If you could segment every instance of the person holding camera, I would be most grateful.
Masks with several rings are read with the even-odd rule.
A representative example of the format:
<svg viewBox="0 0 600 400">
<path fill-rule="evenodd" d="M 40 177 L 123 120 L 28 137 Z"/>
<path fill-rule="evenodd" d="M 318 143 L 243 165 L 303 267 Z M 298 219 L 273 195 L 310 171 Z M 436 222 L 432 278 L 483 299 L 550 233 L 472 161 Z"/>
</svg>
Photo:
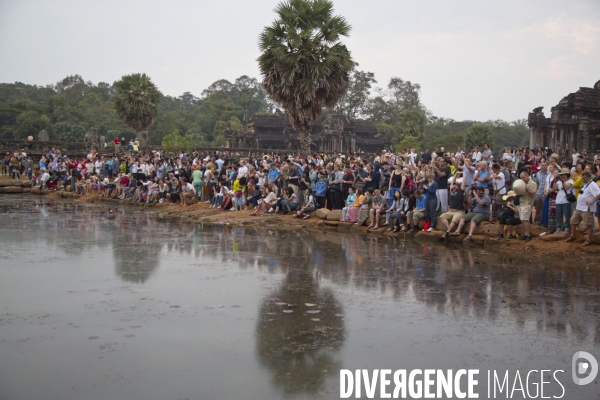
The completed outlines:
<svg viewBox="0 0 600 400">
<path fill-rule="evenodd" d="M 473 211 L 466 214 L 461 217 L 456 232 L 461 232 L 466 222 L 470 222 L 470 226 L 468 235 L 466 239 L 468 240 L 472 240 L 472 236 L 476 228 L 481 222 L 489 219 L 490 213 L 490 209 L 491 199 L 485 194 L 485 190 L 483 187 L 479 187 L 471 190 L 470 201 L 473 207 Z"/>
<path fill-rule="evenodd" d="M 530 220 L 535 199 L 538 187 L 537 183 L 531 178 L 528 168 L 523 168 L 520 173 L 520 178 L 526 185 L 524 194 L 519 197 L 519 217 L 523 224 L 525 233 L 521 239 L 528 243 L 531 239 L 530 226 Z"/>
<path fill-rule="evenodd" d="M 432 165 L 433 170 L 432 170 L 435 175 L 435 181 L 437 185 L 435 195 L 437 199 L 436 205 L 439 209 L 440 206 L 443 214 L 448 211 L 448 179 L 450 178 L 451 172 L 446 158 L 439 158 L 437 164 Z M 430 195 L 427 194 L 429 201 L 431 201 Z"/>
<path fill-rule="evenodd" d="M 555 233 L 559 234 L 564 231 L 570 234 L 570 228 L 569 224 L 572 214 L 572 210 L 571 201 L 575 202 L 575 197 L 572 189 L 573 187 L 573 181 L 571 178 L 571 171 L 567 168 L 562 168 L 558 174 L 558 178 L 554 184 L 554 191 L 556 194 L 556 229 Z M 563 230 L 563 216 L 565 221 Z"/>
<path fill-rule="evenodd" d="M 588 246 L 592 243 L 593 223 L 593 216 L 596 211 L 597 203 L 600 198 L 600 189 L 596 182 L 592 181 L 590 172 L 585 171 L 582 175 L 583 186 L 582 187 L 577 198 L 576 208 L 570 220 L 571 228 L 571 235 L 564 241 L 569 242 L 576 240 L 576 228 L 578 224 L 582 222 L 587 230 L 587 237 L 582 246 Z"/>
</svg>

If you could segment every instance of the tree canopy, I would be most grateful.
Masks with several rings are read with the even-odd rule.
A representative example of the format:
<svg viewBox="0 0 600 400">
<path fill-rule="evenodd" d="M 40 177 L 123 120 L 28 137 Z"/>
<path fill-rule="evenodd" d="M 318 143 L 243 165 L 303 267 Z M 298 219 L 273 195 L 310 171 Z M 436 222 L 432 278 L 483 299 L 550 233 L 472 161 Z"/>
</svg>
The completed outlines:
<svg viewBox="0 0 600 400">
<path fill-rule="evenodd" d="M 94 84 L 77 75 L 71 75 L 55 84 L 40 86 L 21 83 L 0 83 L 0 139 L 25 139 L 30 135 L 35 136 L 43 129 L 47 131 L 51 140 L 82 141 L 86 132 L 94 127 L 109 140 L 117 136 L 130 140 L 136 137 L 135 131 L 118 118 L 114 105 L 117 90 L 114 85 L 104 82 Z M 423 104 L 420 97 L 420 85 L 392 78 L 385 89 L 375 87 L 377 81 L 374 73 L 359 70 L 355 63 L 354 69 L 350 74 L 349 90 L 338 102 L 330 113 L 347 116 L 353 119 L 373 121 L 380 131 L 389 131 L 392 135 L 392 143 L 396 145 L 407 136 L 416 137 L 420 142 L 422 150 L 444 147 L 449 151 L 454 151 L 458 145 L 465 146 L 467 130 L 475 125 L 486 125 L 492 133 L 491 145 L 495 152 L 505 147 L 528 145 L 529 133 L 526 119 L 509 122 L 500 120 L 486 121 L 460 121 L 434 116 Z M 149 144 L 160 145 L 165 137 L 177 129 L 181 136 L 188 136 L 198 146 L 215 146 L 224 144 L 224 132 L 228 122 L 240 132 L 243 128 L 244 116 L 271 114 L 279 105 L 268 97 L 260 82 L 245 75 L 233 80 L 219 79 L 197 95 L 187 92 L 175 97 L 162 94 L 154 122 L 147 128 L 149 133 Z M 417 109 L 405 109 L 417 105 Z"/>
<path fill-rule="evenodd" d="M 308 150 L 311 142 L 310 135 L 313 124 L 322 114 L 324 108 L 333 108 L 346 93 L 349 87 L 350 73 L 354 65 L 349 51 L 340 40 L 342 36 L 348 36 L 351 27 L 343 17 L 333 15 L 333 3 L 328 0 L 290 0 L 278 4 L 275 10 L 278 16 L 271 26 L 266 27 L 260 35 L 259 47 L 262 52 L 258 59 L 259 68 L 263 77 L 263 85 L 270 97 L 281 104 L 287 113 L 294 128 L 299 132 L 301 145 L 304 151 Z"/>
</svg>

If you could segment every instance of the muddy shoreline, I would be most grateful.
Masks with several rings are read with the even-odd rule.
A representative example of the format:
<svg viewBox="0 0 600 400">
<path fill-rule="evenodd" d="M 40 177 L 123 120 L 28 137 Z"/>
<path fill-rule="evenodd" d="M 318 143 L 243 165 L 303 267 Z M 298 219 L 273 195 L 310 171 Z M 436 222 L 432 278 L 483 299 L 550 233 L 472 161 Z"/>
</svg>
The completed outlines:
<svg viewBox="0 0 600 400">
<path fill-rule="evenodd" d="M 322 219 L 314 215 L 307 220 L 295 219 L 291 215 L 263 216 L 250 216 L 251 211 L 221 211 L 213 208 L 209 208 L 209 204 L 196 202 L 185 207 L 157 204 L 145 206 L 141 203 L 132 203 L 120 200 L 104 198 L 97 195 L 80 196 L 69 192 L 43 191 L 33 190 L 27 191 L 21 195 L 37 196 L 47 199 L 73 201 L 82 203 L 112 205 L 116 207 L 128 207 L 147 210 L 167 219 L 182 219 L 196 223 L 278 229 L 299 229 L 322 232 L 333 235 L 348 234 L 382 238 L 401 241 L 414 240 L 420 243 L 452 248 L 466 247 L 483 249 L 509 257 L 522 259 L 522 261 L 541 260 L 553 263 L 572 264 L 574 260 L 595 264 L 593 257 L 600 254 L 600 234 L 594 234 L 595 244 L 587 247 L 581 246 L 584 239 L 582 234 L 576 242 L 566 243 L 557 235 L 548 235 L 542 238 L 537 236 L 545 230 L 540 227 L 532 227 L 533 240 L 527 243 L 517 240 L 498 240 L 498 225 L 486 223 L 479 227 L 472 241 L 465 241 L 466 234 L 449 238 L 445 241 L 441 240 L 442 231 L 438 230 L 429 233 L 420 231 L 415 234 L 386 232 L 387 226 L 374 231 L 362 226 L 326 219 L 326 214 L 321 214 Z"/>
</svg>

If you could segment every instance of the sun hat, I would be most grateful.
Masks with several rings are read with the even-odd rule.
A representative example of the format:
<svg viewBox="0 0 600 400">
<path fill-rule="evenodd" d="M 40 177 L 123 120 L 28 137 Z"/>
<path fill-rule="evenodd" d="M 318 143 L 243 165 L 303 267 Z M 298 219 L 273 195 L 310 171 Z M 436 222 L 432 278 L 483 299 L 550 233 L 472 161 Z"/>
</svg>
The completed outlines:
<svg viewBox="0 0 600 400">
<path fill-rule="evenodd" d="M 571 173 L 571 171 L 567 168 L 562 168 L 560 172 L 559 171 L 558 175 L 570 175 Z"/>
<path fill-rule="evenodd" d="M 511 190 L 506 195 L 502 196 L 502 199 L 505 201 L 510 198 L 512 198 L 516 197 L 516 193 L 515 192 Z"/>
<path fill-rule="evenodd" d="M 549 157 L 552 158 L 553 158 L 557 160 L 558 162 L 559 158 L 559 155 L 555 153 L 554 153 Z"/>
</svg>

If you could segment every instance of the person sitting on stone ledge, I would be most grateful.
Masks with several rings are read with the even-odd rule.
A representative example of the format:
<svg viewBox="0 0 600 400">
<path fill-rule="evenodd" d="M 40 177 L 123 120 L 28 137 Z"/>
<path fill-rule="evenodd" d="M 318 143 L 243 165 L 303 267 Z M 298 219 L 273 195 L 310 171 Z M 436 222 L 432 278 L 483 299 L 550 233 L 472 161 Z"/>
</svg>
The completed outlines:
<svg viewBox="0 0 600 400">
<path fill-rule="evenodd" d="M 299 218 L 306 219 L 310 218 L 311 214 L 316 210 L 316 207 L 314 197 L 312 194 L 312 189 L 309 188 L 305 190 L 304 202 L 301 209 L 293 216 Z"/>
<path fill-rule="evenodd" d="M 348 208 L 346 215 L 345 221 L 353 223 L 357 222 L 359 210 L 362 203 L 364 199 L 363 190 L 362 188 L 356 188 L 356 197 L 354 203 L 350 206 Z"/>
<path fill-rule="evenodd" d="M 363 225 L 369 217 L 369 212 L 372 204 L 373 196 L 373 192 L 370 190 L 366 190 L 363 200 L 358 212 L 358 219 L 355 224 L 359 226 Z"/>
<path fill-rule="evenodd" d="M 368 229 L 372 228 L 376 231 L 379 227 L 379 223 L 382 212 L 385 213 L 387 202 L 385 198 L 381 193 L 379 189 L 374 190 L 374 196 L 372 200 L 372 206 L 369 213 L 370 219 L 370 225 L 366 228 Z"/>
<path fill-rule="evenodd" d="M 356 199 L 356 193 L 355 195 L 354 190 L 352 187 L 348 188 L 348 195 L 345 201 L 345 207 L 343 207 L 341 215 L 341 221 L 345 223 L 347 212 L 347 211 L 353 204 Z"/>
<path fill-rule="evenodd" d="M 464 215 L 464 191 L 466 184 L 466 179 L 462 179 L 460 189 L 458 184 L 459 176 L 463 175 L 463 172 L 459 171 L 456 175 L 451 187 L 448 199 L 449 208 L 447 212 L 440 215 L 440 221 L 446 228 L 446 232 L 443 234 L 442 239 L 447 238 L 450 234 L 459 236 L 460 232 L 452 232 L 458 225 L 462 216 Z"/>
<path fill-rule="evenodd" d="M 414 194 L 416 201 L 413 210 L 408 212 L 407 216 L 409 223 L 410 229 L 410 233 L 416 233 L 418 229 L 418 224 L 420 219 L 424 219 L 425 215 L 426 205 L 426 196 L 420 190 L 416 190 Z"/>
<path fill-rule="evenodd" d="M 488 221 L 490 214 L 490 207 L 491 200 L 485 193 L 485 187 L 477 187 L 476 190 L 472 190 L 470 195 L 470 203 L 473 207 L 473 211 L 466 214 L 461 217 L 457 230 L 460 233 L 466 222 L 470 222 L 470 227 L 468 235 L 466 239 L 471 240 L 477 225 L 478 225 L 483 221 Z"/>
<path fill-rule="evenodd" d="M 407 218 L 408 206 L 408 198 L 410 194 L 408 190 L 404 189 L 402 192 L 398 191 L 394 192 L 394 199 L 390 209 L 386 210 L 386 225 L 389 225 L 388 231 L 398 232 L 400 229 L 404 229 L 405 223 Z"/>
</svg>

